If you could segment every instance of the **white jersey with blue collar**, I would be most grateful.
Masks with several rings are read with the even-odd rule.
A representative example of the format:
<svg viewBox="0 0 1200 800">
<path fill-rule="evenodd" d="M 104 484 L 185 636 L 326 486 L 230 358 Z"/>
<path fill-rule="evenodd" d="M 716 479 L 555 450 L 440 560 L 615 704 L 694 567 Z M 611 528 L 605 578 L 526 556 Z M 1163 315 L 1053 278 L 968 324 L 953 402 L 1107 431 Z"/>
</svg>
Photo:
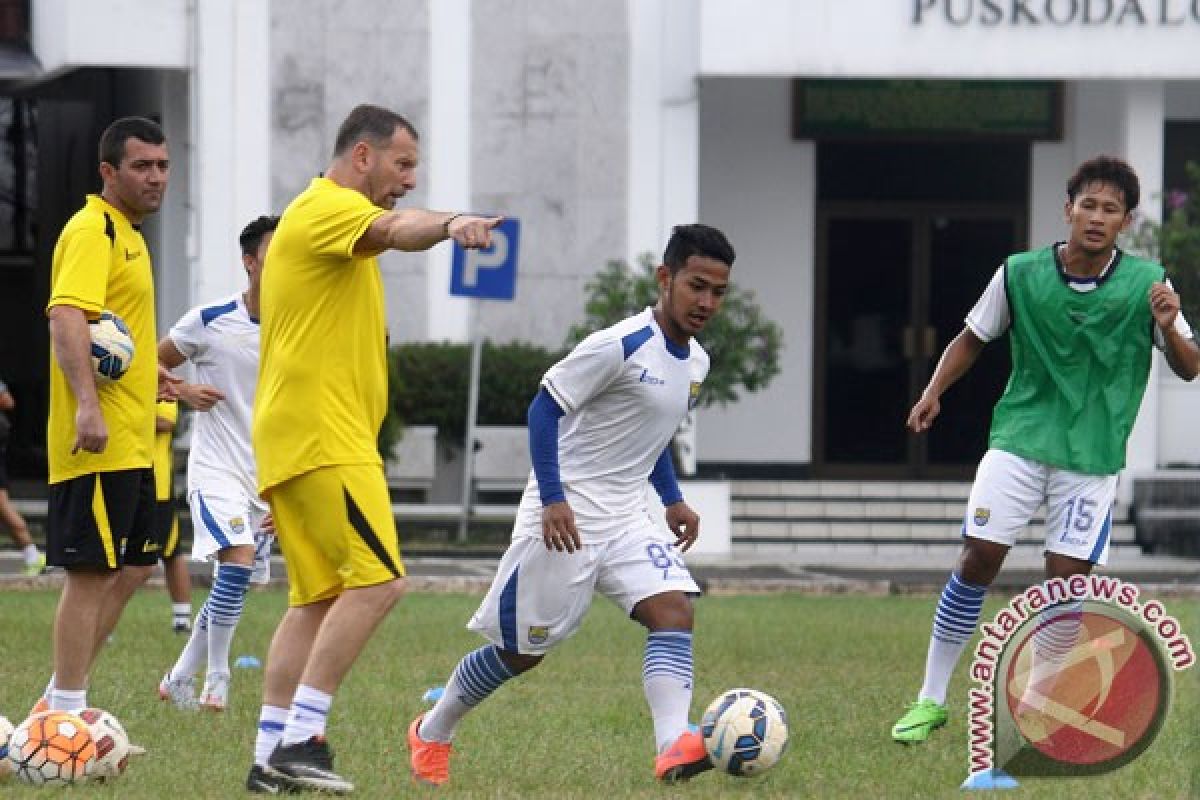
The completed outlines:
<svg viewBox="0 0 1200 800">
<path fill-rule="evenodd" d="M 646 483 L 655 463 L 695 401 L 709 368 L 709 356 L 694 339 L 684 348 L 667 340 L 654 318 L 652 308 L 589 336 L 546 372 L 541 384 L 566 413 L 559 423 L 558 450 L 561 481 L 583 542 L 598 542 L 618 535 L 628 526 L 631 515 L 646 515 Z M 535 475 L 531 471 L 518 514 L 517 533 L 541 536 L 541 503 Z"/>
<path fill-rule="evenodd" d="M 250 498 L 257 498 L 256 471 L 250 436 L 251 417 L 259 364 L 260 344 L 259 321 L 250 315 L 239 292 L 213 304 L 193 308 L 180 319 L 168 334 L 175 347 L 193 364 L 197 382 L 217 387 L 226 396 L 208 411 L 195 413 L 188 465 L 188 492 L 201 491 L 220 494 L 222 487 L 239 488 Z"/>
</svg>

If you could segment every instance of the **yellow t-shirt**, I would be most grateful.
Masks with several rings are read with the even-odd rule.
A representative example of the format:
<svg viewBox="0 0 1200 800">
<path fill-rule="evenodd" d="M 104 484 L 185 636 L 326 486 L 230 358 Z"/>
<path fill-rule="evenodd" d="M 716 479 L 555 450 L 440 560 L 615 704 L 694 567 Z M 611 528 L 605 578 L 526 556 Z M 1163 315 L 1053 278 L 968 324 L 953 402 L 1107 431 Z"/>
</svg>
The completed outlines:
<svg viewBox="0 0 1200 800">
<path fill-rule="evenodd" d="M 377 447 L 377 436 L 387 408 L 386 324 L 382 282 L 375 257 L 357 257 L 352 250 L 372 222 L 386 211 L 372 204 L 363 194 L 318 177 L 285 210 L 270 243 L 263 272 L 261 294 L 261 360 L 251 429 L 260 491 L 317 468 L 334 465 L 382 463 Z"/>
<path fill-rule="evenodd" d="M 99 400 L 109 437 L 105 451 L 97 454 L 81 451 L 71 454 L 76 435 L 75 420 L 77 401 L 51 347 L 50 397 L 47 440 L 50 484 L 91 473 L 150 467 L 152 460 L 157 373 L 154 285 L 149 251 L 141 234 L 121 212 L 96 195 L 88 195 L 85 206 L 69 220 L 56 242 L 52 262 L 51 291 L 47 310 L 59 305 L 79 308 L 92 320 L 105 309 L 122 317 L 130 331 L 136 351 L 130 369 L 117 381 L 98 385 Z"/>
<path fill-rule="evenodd" d="M 156 493 L 156 501 L 167 501 L 172 499 L 172 480 L 173 458 L 172 443 L 174 436 L 174 430 L 160 432 L 156 431 L 153 464 Z M 174 401 L 159 401 L 156 405 L 156 417 L 165 419 L 177 424 L 178 416 L 178 404 Z"/>
</svg>

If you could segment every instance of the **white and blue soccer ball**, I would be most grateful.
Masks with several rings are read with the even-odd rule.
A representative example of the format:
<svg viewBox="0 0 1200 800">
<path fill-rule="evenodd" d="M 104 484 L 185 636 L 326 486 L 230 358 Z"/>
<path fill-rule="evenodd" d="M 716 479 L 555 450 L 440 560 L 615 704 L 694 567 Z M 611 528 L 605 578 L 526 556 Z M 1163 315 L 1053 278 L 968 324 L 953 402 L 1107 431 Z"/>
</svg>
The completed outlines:
<svg viewBox="0 0 1200 800">
<path fill-rule="evenodd" d="M 129 329 L 124 321 L 113 312 L 105 310 L 97 319 L 90 322 L 91 353 L 94 372 L 102 382 L 115 381 L 121 378 L 130 367 L 135 353 L 134 345 Z"/>
<path fill-rule="evenodd" d="M 758 690 L 746 688 L 734 688 L 721 693 L 709 706 L 702 718 L 701 731 L 707 752 L 715 768 L 735 776 L 752 776 L 768 770 L 779 761 L 786 749 L 789 738 L 787 715 L 782 706 L 771 696 Z"/>
</svg>

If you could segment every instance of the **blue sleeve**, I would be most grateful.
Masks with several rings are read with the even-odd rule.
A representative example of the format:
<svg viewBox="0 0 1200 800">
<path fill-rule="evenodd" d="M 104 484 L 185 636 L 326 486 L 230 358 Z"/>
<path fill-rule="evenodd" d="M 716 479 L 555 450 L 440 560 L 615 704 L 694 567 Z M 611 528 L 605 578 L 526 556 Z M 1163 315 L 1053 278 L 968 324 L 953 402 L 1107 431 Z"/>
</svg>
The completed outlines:
<svg viewBox="0 0 1200 800">
<path fill-rule="evenodd" d="M 558 460 L 558 421 L 565 413 L 545 388 L 541 388 L 529 407 L 527 418 L 531 460 L 543 505 L 565 501 L 565 495 L 561 483 Z"/>
<path fill-rule="evenodd" d="M 683 496 L 677 480 L 672 461 L 670 444 L 668 443 L 660 455 L 649 477 L 649 481 L 654 487 L 665 507 L 683 500 Z"/>
</svg>

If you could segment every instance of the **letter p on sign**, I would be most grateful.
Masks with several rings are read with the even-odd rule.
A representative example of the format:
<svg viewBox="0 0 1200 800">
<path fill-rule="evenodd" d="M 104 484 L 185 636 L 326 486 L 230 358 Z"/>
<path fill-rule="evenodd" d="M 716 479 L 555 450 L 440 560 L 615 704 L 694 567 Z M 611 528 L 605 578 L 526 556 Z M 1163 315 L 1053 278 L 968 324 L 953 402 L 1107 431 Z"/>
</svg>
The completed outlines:
<svg viewBox="0 0 1200 800">
<path fill-rule="evenodd" d="M 450 293 L 454 295 L 497 300 L 510 300 L 514 299 L 519 245 L 519 221 L 515 218 L 506 218 L 491 231 L 492 245 L 488 249 L 466 250 L 454 243 Z"/>
</svg>

